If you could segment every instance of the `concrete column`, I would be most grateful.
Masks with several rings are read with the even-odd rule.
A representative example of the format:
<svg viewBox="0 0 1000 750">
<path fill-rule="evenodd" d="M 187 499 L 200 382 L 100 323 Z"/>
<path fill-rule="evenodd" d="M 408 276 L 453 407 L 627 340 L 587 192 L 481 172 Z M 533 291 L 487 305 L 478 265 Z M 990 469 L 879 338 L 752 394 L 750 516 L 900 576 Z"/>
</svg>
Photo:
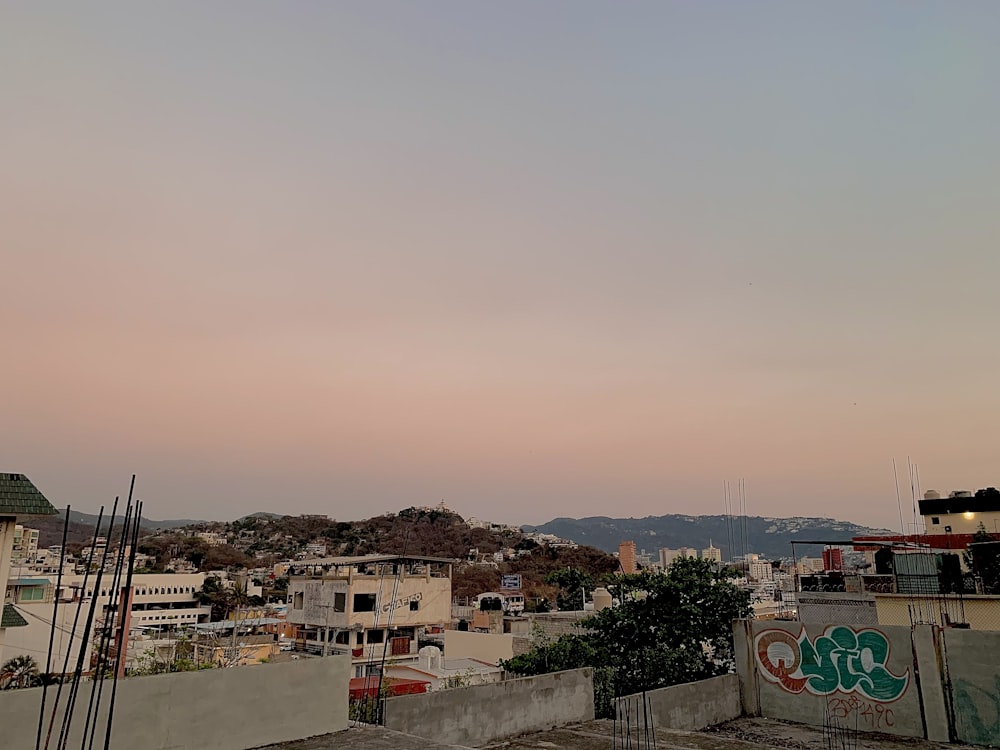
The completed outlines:
<svg viewBox="0 0 1000 750">
<path fill-rule="evenodd" d="M 17 519 L 13 517 L 0 517 L 0 612 L 6 601 L 7 582 L 9 577 L 13 542 L 14 527 Z M 5 638 L 5 628 L 0 628 L 0 663 L 3 663 L 3 646 Z"/>
<path fill-rule="evenodd" d="M 744 714 L 750 716 L 756 716 L 760 714 L 760 705 L 759 692 L 757 684 L 756 663 L 752 652 L 753 646 L 753 620 L 737 620 L 733 622 L 734 640 L 734 654 L 736 670 L 739 680 L 742 705 Z"/>
<path fill-rule="evenodd" d="M 950 741 L 948 713 L 943 681 L 943 661 L 941 657 L 940 640 L 941 632 L 939 627 L 931 625 L 916 625 L 911 629 L 916 677 L 919 681 L 920 694 L 925 725 L 926 737 L 929 741 L 946 743 Z"/>
</svg>

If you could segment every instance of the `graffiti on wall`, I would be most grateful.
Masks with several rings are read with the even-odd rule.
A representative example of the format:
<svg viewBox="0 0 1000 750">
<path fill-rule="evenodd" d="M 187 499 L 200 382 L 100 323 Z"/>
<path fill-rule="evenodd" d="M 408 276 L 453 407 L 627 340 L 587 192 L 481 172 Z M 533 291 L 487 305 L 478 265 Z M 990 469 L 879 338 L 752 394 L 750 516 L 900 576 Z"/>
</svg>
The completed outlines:
<svg viewBox="0 0 1000 750">
<path fill-rule="evenodd" d="M 852 718 L 856 725 L 863 725 L 867 728 L 876 731 L 891 729 L 896 724 L 894 710 L 887 704 L 859 699 L 856 694 L 843 697 L 829 697 L 827 704 L 827 711 L 832 719 L 847 720 L 844 725 L 850 726 Z"/>
<path fill-rule="evenodd" d="M 893 674 L 888 667 L 890 644 L 885 635 L 876 629 L 836 625 L 828 627 L 811 642 L 803 626 L 798 635 L 782 629 L 765 629 L 754 638 L 754 649 L 760 673 L 769 681 L 792 693 L 798 694 L 804 692 L 819 696 L 826 696 L 838 692 L 848 694 L 855 693 L 871 701 L 886 703 L 894 701 L 901 697 L 908 687 L 910 674 L 909 667 L 900 675 Z"/>
</svg>

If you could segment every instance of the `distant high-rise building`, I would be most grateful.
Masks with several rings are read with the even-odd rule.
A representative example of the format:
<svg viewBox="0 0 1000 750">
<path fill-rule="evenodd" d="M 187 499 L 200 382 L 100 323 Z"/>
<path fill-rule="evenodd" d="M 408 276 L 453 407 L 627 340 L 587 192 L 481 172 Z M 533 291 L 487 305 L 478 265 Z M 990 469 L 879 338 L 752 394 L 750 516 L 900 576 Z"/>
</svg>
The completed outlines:
<svg viewBox="0 0 1000 750">
<path fill-rule="evenodd" d="M 636 572 L 636 546 L 634 541 L 622 541 L 619 546 L 618 555 L 621 568 L 624 573 L 629 574 Z"/>
<path fill-rule="evenodd" d="M 660 566 L 665 569 L 669 567 L 676 559 L 683 557 L 690 557 L 694 558 L 698 557 L 698 550 L 688 547 L 681 547 L 677 549 L 663 548 L 659 549 L 659 558 Z"/>
<path fill-rule="evenodd" d="M 826 547 L 822 553 L 823 566 L 825 571 L 841 571 L 843 568 L 843 552 L 840 548 L 834 547 Z"/>
<path fill-rule="evenodd" d="M 773 580 L 773 568 L 770 562 L 766 560 L 757 559 L 749 562 L 749 567 L 748 572 L 751 579 L 759 581 L 769 581 Z"/>
<path fill-rule="evenodd" d="M 713 545 L 711 539 L 708 547 L 702 550 L 701 558 L 718 563 L 722 562 L 721 550 Z"/>
</svg>

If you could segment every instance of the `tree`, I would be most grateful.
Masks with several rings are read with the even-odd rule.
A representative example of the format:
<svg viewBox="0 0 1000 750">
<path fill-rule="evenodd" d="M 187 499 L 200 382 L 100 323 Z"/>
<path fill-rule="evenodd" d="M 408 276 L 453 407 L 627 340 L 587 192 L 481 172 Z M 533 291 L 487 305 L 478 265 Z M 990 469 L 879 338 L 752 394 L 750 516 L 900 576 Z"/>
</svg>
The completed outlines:
<svg viewBox="0 0 1000 750">
<path fill-rule="evenodd" d="M 576 611 L 584 609 L 586 591 L 593 591 L 595 584 L 592 576 L 576 568 L 566 568 L 547 574 L 544 579 L 545 583 L 559 587 L 560 591 L 557 595 L 557 608 L 561 611 Z"/>
<path fill-rule="evenodd" d="M 601 611 L 579 623 L 590 632 L 580 635 L 564 635 L 554 642 L 542 645 L 502 664 L 507 670 L 517 674 L 530 675 L 586 666 L 611 669 L 614 695 L 623 695 L 675 684 L 697 680 L 731 671 L 734 666 L 732 620 L 748 617 L 751 611 L 750 594 L 732 583 L 730 574 L 707 560 L 681 558 L 664 573 L 644 572 L 616 577 L 611 586 L 617 593 L 621 604 Z"/>
<path fill-rule="evenodd" d="M 996 544 L 982 547 L 969 547 L 963 553 L 963 559 L 966 567 L 978 576 L 983 588 L 983 593 L 997 593 L 1000 589 L 1000 557 L 996 548 Z M 984 525 L 981 521 L 972 538 L 971 544 L 984 543 L 997 541 L 995 537 L 988 532 Z"/>
<path fill-rule="evenodd" d="M 20 655 L 12 658 L 0 666 L 0 689 L 9 690 L 30 687 L 40 683 L 39 671 L 35 659 L 29 655 Z"/>
<path fill-rule="evenodd" d="M 211 608 L 211 621 L 218 621 L 225 620 L 234 609 L 245 604 L 247 600 L 245 588 L 241 589 L 237 586 L 226 587 L 217 576 L 209 576 L 205 580 L 199 594 L 199 600 L 201 604 L 209 604 Z"/>
</svg>

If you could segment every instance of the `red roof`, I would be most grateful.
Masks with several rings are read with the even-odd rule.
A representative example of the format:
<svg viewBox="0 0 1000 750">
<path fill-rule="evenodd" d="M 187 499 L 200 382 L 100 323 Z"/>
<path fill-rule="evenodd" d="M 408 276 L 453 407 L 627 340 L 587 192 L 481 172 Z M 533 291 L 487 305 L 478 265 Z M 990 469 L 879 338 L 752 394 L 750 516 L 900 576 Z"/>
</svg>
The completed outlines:
<svg viewBox="0 0 1000 750">
<path fill-rule="evenodd" d="M 973 540 L 973 534 L 917 534 L 913 535 L 855 536 L 852 540 L 855 551 L 876 550 L 888 544 L 905 544 L 926 545 L 929 550 L 964 550 Z"/>
<path fill-rule="evenodd" d="M 426 693 L 430 683 L 429 681 L 394 678 L 384 678 L 383 685 L 390 697 L 404 695 Z M 367 677 L 350 678 L 349 690 L 351 699 L 358 699 L 365 696 L 370 697 L 375 696 L 379 689 L 379 679 L 376 675 Z"/>
</svg>

